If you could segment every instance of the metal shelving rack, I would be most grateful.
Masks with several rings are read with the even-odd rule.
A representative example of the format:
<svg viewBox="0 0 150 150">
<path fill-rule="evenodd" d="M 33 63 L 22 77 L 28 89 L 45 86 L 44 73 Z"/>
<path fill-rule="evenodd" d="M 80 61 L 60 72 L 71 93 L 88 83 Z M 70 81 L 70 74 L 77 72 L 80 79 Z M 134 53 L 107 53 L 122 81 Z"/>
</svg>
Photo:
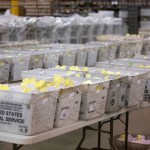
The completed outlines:
<svg viewBox="0 0 150 150">
<path fill-rule="evenodd" d="M 84 14 L 86 10 L 87 14 L 89 12 L 97 12 L 102 9 L 109 10 L 113 10 L 117 8 L 118 9 L 126 9 L 130 6 L 141 7 L 150 7 L 150 0 L 56 0 L 52 2 L 53 4 L 52 15 L 59 14 L 67 14 L 69 15 L 75 13 Z"/>
</svg>

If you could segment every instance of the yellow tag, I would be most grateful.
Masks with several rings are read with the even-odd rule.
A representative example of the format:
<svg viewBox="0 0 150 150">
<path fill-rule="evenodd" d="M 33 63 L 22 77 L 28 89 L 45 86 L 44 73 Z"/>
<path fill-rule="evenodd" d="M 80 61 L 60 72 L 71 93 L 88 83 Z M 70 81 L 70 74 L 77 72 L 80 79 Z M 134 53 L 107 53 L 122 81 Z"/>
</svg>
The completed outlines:
<svg viewBox="0 0 150 150">
<path fill-rule="evenodd" d="M 98 77 L 93 77 L 93 79 L 101 79 Z"/>
<path fill-rule="evenodd" d="M 91 74 L 86 74 L 86 78 L 91 78 L 92 77 Z"/>
<path fill-rule="evenodd" d="M 60 66 L 61 71 L 62 70 L 66 70 L 66 66 Z"/>
<path fill-rule="evenodd" d="M 74 70 L 77 71 L 81 71 L 79 67 L 78 66 L 74 66 Z"/>
<path fill-rule="evenodd" d="M 146 67 L 143 65 L 138 66 L 141 68 L 142 68 Z"/>
<path fill-rule="evenodd" d="M 83 84 L 92 84 L 92 81 L 90 80 L 86 80 L 88 81 L 84 81 Z"/>
<path fill-rule="evenodd" d="M 66 82 L 64 83 L 66 87 L 70 87 L 74 86 L 74 81 L 68 78 L 64 81 Z"/>
<path fill-rule="evenodd" d="M 60 83 L 56 83 L 54 86 L 56 87 L 54 88 L 59 88 L 60 87 Z"/>
<path fill-rule="evenodd" d="M 116 73 L 109 71 L 107 71 L 107 74 L 109 74 L 112 75 L 110 74 L 114 75 Z"/>
<path fill-rule="evenodd" d="M 71 75 L 72 73 L 72 71 L 67 71 L 67 75 Z"/>
<path fill-rule="evenodd" d="M 121 75 L 121 72 L 116 72 L 116 75 Z"/>
<path fill-rule="evenodd" d="M 81 75 L 80 74 L 76 74 L 75 77 L 81 77 Z"/>
<path fill-rule="evenodd" d="M 45 85 L 46 81 L 45 83 L 45 80 L 39 80 L 41 81 L 37 81 L 35 84 L 35 87 L 38 88 L 40 88 Z"/>
<path fill-rule="evenodd" d="M 137 135 L 138 140 L 141 140 L 142 138 L 142 136 L 141 135 Z"/>
<path fill-rule="evenodd" d="M 64 81 L 64 79 L 65 78 L 61 77 L 61 75 L 54 75 L 54 82 L 56 82 L 60 83 Z"/>
<path fill-rule="evenodd" d="M 37 62 L 38 60 L 38 58 L 36 58 L 33 60 Z"/>
<path fill-rule="evenodd" d="M 69 70 L 74 71 L 75 70 L 75 66 L 71 66 L 69 69 Z"/>
<path fill-rule="evenodd" d="M 25 78 L 24 80 L 23 78 L 23 83 L 27 85 L 28 84 L 29 84 L 30 79 L 29 78 Z"/>
<path fill-rule="evenodd" d="M 54 68 L 59 69 L 61 67 L 58 65 Z"/>
<path fill-rule="evenodd" d="M 0 66 L 4 66 L 4 62 L 1 61 L 0 64 Z"/>
<path fill-rule="evenodd" d="M 106 70 L 102 70 L 101 73 L 103 74 L 107 74 L 107 71 Z"/>
<path fill-rule="evenodd" d="M 22 90 L 24 93 L 28 93 L 31 92 L 31 89 L 27 88 Z"/>
<path fill-rule="evenodd" d="M 36 78 L 30 78 L 29 81 L 29 85 L 31 83 L 35 84 L 36 82 Z"/>
<path fill-rule="evenodd" d="M 117 75 L 115 78 L 117 79 L 121 77 L 121 75 Z"/>
<path fill-rule="evenodd" d="M 84 67 L 83 66 L 82 71 L 87 72 L 88 71 L 88 67 Z"/>
<path fill-rule="evenodd" d="M 97 88 L 96 89 L 97 91 L 101 91 L 103 88 L 104 87 L 99 85 L 95 87 Z"/>
<path fill-rule="evenodd" d="M 50 87 L 56 85 L 54 84 L 56 83 L 52 82 L 48 84 L 47 83 L 47 87 Z"/>
<path fill-rule="evenodd" d="M 109 79 L 110 75 L 107 75 L 107 77 L 106 75 L 104 79 Z"/>
<path fill-rule="evenodd" d="M 47 92 L 49 90 L 45 87 L 44 87 L 40 89 L 40 92 Z"/>
<path fill-rule="evenodd" d="M 122 134 L 121 137 L 122 140 L 125 140 L 125 134 Z"/>
<path fill-rule="evenodd" d="M 9 89 L 11 88 L 7 85 L 0 85 L 0 90 L 7 91 L 11 90 Z"/>
</svg>

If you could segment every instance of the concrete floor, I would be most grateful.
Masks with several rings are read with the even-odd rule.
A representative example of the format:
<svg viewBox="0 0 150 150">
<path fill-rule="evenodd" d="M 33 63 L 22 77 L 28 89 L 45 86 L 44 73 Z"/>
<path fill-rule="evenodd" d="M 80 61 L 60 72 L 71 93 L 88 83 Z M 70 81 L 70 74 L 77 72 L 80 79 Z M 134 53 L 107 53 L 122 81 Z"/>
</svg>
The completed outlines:
<svg viewBox="0 0 150 150">
<path fill-rule="evenodd" d="M 32 145 L 26 146 L 24 146 L 21 150 L 63 150 L 75 150 L 76 147 L 81 138 L 81 130 L 77 130 L 77 131 L 72 132 L 49 140 Z M 146 108 L 144 109 L 139 111 L 133 112 L 130 115 L 130 120 L 129 131 L 130 133 L 150 135 L 150 116 L 149 118 L 150 112 L 150 108 Z M 89 131 L 87 135 L 87 137 L 83 145 L 84 148 L 92 148 L 96 146 L 96 141 L 97 135 L 95 132 L 91 131 Z M 121 122 L 117 121 L 116 121 L 114 125 L 114 128 L 115 134 L 119 134 L 124 132 L 124 126 Z M 109 136 L 105 134 L 103 134 L 102 137 L 102 144 L 103 148 L 109 148 L 108 140 Z M 2 142 L 1 144 L 0 142 L 0 150 L 12 150 L 12 146 L 11 144 L 7 144 Z M 109 124 L 105 125 L 104 129 L 108 129 L 109 128 Z"/>
</svg>

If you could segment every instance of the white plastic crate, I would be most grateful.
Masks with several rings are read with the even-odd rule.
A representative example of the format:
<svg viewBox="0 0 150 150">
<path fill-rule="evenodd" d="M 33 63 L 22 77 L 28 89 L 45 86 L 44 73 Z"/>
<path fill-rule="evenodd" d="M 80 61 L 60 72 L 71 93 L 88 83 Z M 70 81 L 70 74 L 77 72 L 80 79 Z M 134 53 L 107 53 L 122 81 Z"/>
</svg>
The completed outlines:
<svg viewBox="0 0 150 150">
<path fill-rule="evenodd" d="M 96 62 L 97 62 L 98 50 L 98 46 L 88 45 L 87 44 L 86 48 L 88 52 L 87 59 L 87 63 L 85 64 L 89 67 L 91 67 L 95 66 Z"/>
<path fill-rule="evenodd" d="M 52 52 L 50 53 L 45 53 L 44 56 L 44 67 L 45 69 L 52 68 L 58 65 L 59 61 L 59 52 Z"/>
<path fill-rule="evenodd" d="M 9 77 L 10 67 L 11 59 L 8 58 L 0 57 L 0 82 L 8 82 L 9 81 Z"/>
<path fill-rule="evenodd" d="M 68 51 L 64 51 L 60 50 L 59 63 L 60 65 L 73 66 L 75 65 L 76 53 L 75 51 L 70 51 L 72 50 Z"/>
<path fill-rule="evenodd" d="M 84 120 L 88 120 L 93 119 L 93 118 L 102 116 L 105 112 L 106 103 L 107 99 L 108 90 L 109 86 L 109 82 L 108 80 L 94 79 L 81 78 L 77 78 L 77 81 L 84 82 L 91 80 L 89 81 L 93 82 L 87 85 L 84 85 L 82 96 L 81 103 L 80 114 L 79 118 Z"/>
<path fill-rule="evenodd" d="M 106 105 L 105 112 L 108 113 L 118 110 L 119 110 L 124 107 L 126 106 L 126 96 L 127 84 L 128 78 L 126 76 L 118 77 L 120 76 L 110 75 L 104 75 L 100 73 L 102 72 L 97 71 L 96 72 L 90 73 L 91 78 L 94 79 L 99 79 L 107 81 L 109 81 L 109 86 L 108 90 L 107 99 Z M 81 77 L 85 77 L 90 75 L 88 74 L 83 74 L 84 73 L 80 74 Z"/>
<path fill-rule="evenodd" d="M 101 74 L 101 72 L 100 71 L 96 72 L 98 71 L 91 73 L 92 77 L 93 78 L 97 78 L 104 79 L 110 81 L 110 85 L 108 91 L 107 101 L 106 106 L 106 113 L 109 113 L 114 111 L 119 110 L 124 107 L 125 107 L 126 103 L 126 96 L 127 84 L 128 78 L 125 76 L 119 77 L 121 76 L 109 75 L 105 75 Z"/>
<path fill-rule="evenodd" d="M 21 72 L 24 71 L 28 70 L 29 68 L 30 56 L 10 56 L 12 57 L 11 59 L 10 74 L 10 81 L 17 81 L 21 80 Z"/>
<path fill-rule="evenodd" d="M 77 122 L 79 118 L 79 114 L 81 101 L 81 92 L 79 87 L 77 87 L 79 86 L 75 87 L 63 89 L 60 92 L 59 97 L 58 99 L 56 112 L 54 126 L 56 127 L 60 127 Z"/>
<path fill-rule="evenodd" d="M 95 45 L 99 47 L 98 55 L 98 59 L 97 60 L 99 61 L 112 60 L 116 58 L 117 50 L 117 45 L 115 43 L 111 42 L 105 42 L 107 43 L 101 42 L 91 42 L 87 44 Z"/>
<path fill-rule="evenodd" d="M 88 52 L 83 48 L 83 49 L 77 51 L 76 58 L 76 60 L 75 65 L 78 66 L 85 66 L 86 65 L 87 57 Z"/>
<path fill-rule="evenodd" d="M 12 91 L 0 91 L 0 131 L 3 132 L 8 132 L 18 134 L 29 135 L 33 135 L 38 133 L 47 131 L 53 128 L 54 118 L 56 107 L 57 100 L 59 93 L 58 89 L 57 91 L 52 91 L 43 93 L 35 94 L 28 94 Z"/>
<path fill-rule="evenodd" d="M 43 61 L 44 59 L 43 54 L 32 54 L 30 57 L 29 70 L 31 70 L 39 68 L 43 68 Z"/>
</svg>

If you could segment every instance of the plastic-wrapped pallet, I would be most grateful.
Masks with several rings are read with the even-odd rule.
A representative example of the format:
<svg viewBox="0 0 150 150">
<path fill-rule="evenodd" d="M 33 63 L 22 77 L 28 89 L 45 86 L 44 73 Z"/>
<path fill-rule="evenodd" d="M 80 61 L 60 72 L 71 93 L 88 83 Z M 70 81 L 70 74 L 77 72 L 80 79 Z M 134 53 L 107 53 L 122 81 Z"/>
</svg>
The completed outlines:
<svg viewBox="0 0 150 150">
<path fill-rule="evenodd" d="M 64 17 L 60 18 L 59 17 L 57 18 L 56 19 L 56 42 L 59 43 L 70 43 L 70 36 L 71 32 L 70 21 L 69 23 L 68 18 L 62 18 Z"/>
<path fill-rule="evenodd" d="M 92 33 L 92 22 L 91 17 L 81 17 L 81 15 L 78 19 L 79 24 L 81 24 L 82 28 L 81 26 L 80 39 L 80 43 L 82 44 L 86 43 L 90 41 L 90 37 Z"/>
<path fill-rule="evenodd" d="M 0 116 L 1 114 L 0 121 L 0 131 L 3 132 L 8 132 L 18 134 L 28 135 L 32 135 L 43 132 L 47 131 L 53 128 L 54 118 L 56 109 L 56 105 L 59 93 L 59 90 L 52 90 L 48 92 L 37 93 L 31 94 L 33 93 L 25 93 L 17 91 L 13 89 L 16 89 L 18 85 L 12 85 L 11 87 L 13 90 L 7 91 L 4 91 L 0 90 L 0 109 L 1 107 Z"/>
<path fill-rule="evenodd" d="M 74 86 L 76 87 L 62 89 L 60 92 L 57 104 L 57 108 L 56 110 L 54 126 L 56 127 L 60 127 L 77 122 L 79 118 L 79 114 L 81 101 L 81 94 L 82 94 L 79 86 Z"/>
<path fill-rule="evenodd" d="M 78 43 L 79 45 L 80 41 L 80 36 L 82 28 L 82 26 L 80 22 L 78 20 L 78 15 L 74 15 L 72 16 L 71 16 L 69 21 L 71 22 L 70 26 L 71 26 L 70 41 L 70 43 Z"/>
<path fill-rule="evenodd" d="M 123 26 L 123 22 L 122 18 L 114 18 L 113 21 L 113 34 L 116 35 L 122 35 L 123 31 L 122 32 Z"/>
<path fill-rule="evenodd" d="M 107 99 L 108 90 L 109 86 L 109 82 L 108 80 L 94 79 L 80 78 L 75 79 L 80 82 L 85 83 L 84 88 L 81 89 L 83 90 L 81 102 L 80 114 L 79 118 L 84 120 L 88 120 L 93 118 L 102 116 L 105 112 L 106 103 Z"/>
<path fill-rule="evenodd" d="M 52 43 L 54 43 L 56 40 L 56 35 L 55 37 L 56 32 L 55 23 L 55 18 L 53 17 L 40 17 L 42 18 L 38 18 L 36 25 L 36 39 L 39 41 L 46 41 Z"/>
</svg>

